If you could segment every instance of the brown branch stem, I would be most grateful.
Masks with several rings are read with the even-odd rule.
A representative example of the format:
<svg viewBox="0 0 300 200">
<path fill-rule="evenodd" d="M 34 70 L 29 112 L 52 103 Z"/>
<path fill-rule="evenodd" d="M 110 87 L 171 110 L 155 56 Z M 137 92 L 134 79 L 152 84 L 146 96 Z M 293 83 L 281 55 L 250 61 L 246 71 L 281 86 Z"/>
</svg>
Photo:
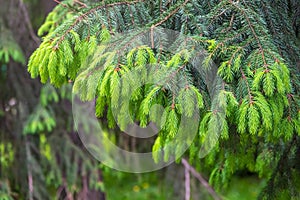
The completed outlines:
<svg viewBox="0 0 300 200">
<path fill-rule="evenodd" d="M 183 158 L 182 161 L 183 166 L 184 164 L 185 169 L 187 169 L 201 184 L 205 187 L 212 197 L 216 200 L 221 200 L 221 199 L 214 190 L 209 184 L 202 176 L 202 175 L 195 170 L 195 168 L 194 168 L 189 164 L 187 160 Z"/>
<path fill-rule="evenodd" d="M 177 12 L 181 7 L 186 5 L 187 4 L 189 0 L 186 0 L 184 3 L 179 6 L 167 16 L 162 20 L 159 22 L 153 25 L 153 27 L 156 27 L 162 24 L 166 21 L 172 16 L 176 13 L 177 13 Z"/>
<path fill-rule="evenodd" d="M 146 1 L 144 0 L 137 0 L 135 1 L 128 2 L 128 1 L 123 2 L 119 2 L 105 5 L 101 5 L 94 8 L 93 8 L 85 13 L 79 16 L 66 32 L 61 36 L 59 42 L 58 40 L 58 44 L 62 41 L 67 34 L 80 22 L 89 14 L 90 14 L 100 9 L 105 8 L 117 6 L 122 5 L 129 5 L 138 3 Z"/>
</svg>

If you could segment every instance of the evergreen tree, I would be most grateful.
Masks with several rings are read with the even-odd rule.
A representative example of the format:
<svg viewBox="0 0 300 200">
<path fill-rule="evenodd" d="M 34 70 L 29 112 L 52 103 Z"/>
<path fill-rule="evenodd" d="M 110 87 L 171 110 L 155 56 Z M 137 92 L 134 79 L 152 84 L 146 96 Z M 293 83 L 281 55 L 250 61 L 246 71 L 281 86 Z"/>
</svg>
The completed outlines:
<svg viewBox="0 0 300 200">
<path fill-rule="evenodd" d="M 73 91 L 78 92 L 83 101 L 96 99 L 96 117 L 105 117 L 109 128 L 114 128 L 118 124 L 122 131 L 129 123 L 138 122 L 144 127 L 151 121 L 160 121 L 161 128 L 153 148 L 154 152 L 178 134 L 180 120 L 183 114 L 191 116 L 199 110 L 201 118 L 198 128 L 198 134 L 189 148 L 189 160 L 201 171 L 208 171 L 210 175 L 210 183 L 217 189 L 225 188 L 232 175 L 240 171 L 250 171 L 269 180 L 259 199 L 300 199 L 299 171 L 300 133 L 299 91 L 300 87 L 299 70 L 300 45 L 299 30 L 299 2 L 295 0 L 284 1 L 212 0 L 130 1 L 79 1 L 67 0 L 60 3 L 48 16 L 38 33 L 44 39 L 39 47 L 30 57 L 28 69 L 33 79 L 39 76 L 42 83 L 49 82 L 58 88 L 71 81 L 74 82 Z M 120 105 L 118 117 L 114 118 L 112 111 L 121 98 L 125 98 L 131 86 L 129 81 L 123 82 L 122 76 L 133 69 L 140 69 L 141 75 L 139 81 L 153 73 L 162 80 L 174 72 L 179 83 L 160 86 L 149 84 L 137 90 L 129 104 L 129 118 L 127 110 Z M 206 81 L 192 69 L 191 64 L 195 46 L 200 46 L 207 51 L 202 68 L 207 71 L 213 61 L 217 66 L 217 73 L 222 79 L 221 88 L 215 96 L 219 98 L 212 99 Z M 155 34 L 161 35 L 159 27 L 179 32 L 188 36 L 189 42 L 179 37 L 176 44 L 175 53 L 160 51 L 159 46 L 160 42 L 153 39 Z M 207 156 L 200 159 L 199 150 L 212 131 L 221 134 L 215 146 Z M 150 46 L 136 46 L 139 36 L 150 30 Z M 160 104 L 166 108 L 163 116 L 150 113 L 150 107 L 155 104 Z M 174 148 L 165 150 L 173 154 L 186 146 L 187 141 L 177 140 Z M 155 72 L 147 70 L 149 64 L 160 65 Z M 154 160 L 164 159 L 154 153 Z M 218 108 L 226 109 L 224 115 Z M 196 103 L 197 110 L 193 109 Z M 32 131 L 32 127 L 27 130 Z"/>
</svg>

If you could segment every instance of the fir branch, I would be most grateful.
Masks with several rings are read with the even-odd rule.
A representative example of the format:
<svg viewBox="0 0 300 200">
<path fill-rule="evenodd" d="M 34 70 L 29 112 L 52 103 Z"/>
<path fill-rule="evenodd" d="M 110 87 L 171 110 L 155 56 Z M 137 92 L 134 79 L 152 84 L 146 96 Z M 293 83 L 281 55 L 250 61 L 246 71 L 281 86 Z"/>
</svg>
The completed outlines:
<svg viewBox="0 0 300 200">
<path fill-rule="evenodd" d="M 289 156 L 287 156 L 291 153 L 293 145 L 297 145 L 297 142 L 298 138 L 296 134 L 294 134 L 292 139 L 289 141 L 287 145 L 281 153 L 280 158 L 277 163 L 276 167 L 272 174 L 270 179 L 269 179 L 267 184 L 263 191 L 262 191 L 258 197 L 258 199 L 264 199 L 263 196 L 267 194 L 268 195 L 272 196 L 273 195 L 276 195 L 276 192 L 274 192 L 275 184 L 277 175 L 282 176 L 282 170 L 287 164 L 288 166 L 288 160 L 287 160 Z M 267 191 L 270 190 L 272 191 Z M 276 197 L 274 196 L 272 197 Z"/>
<path fill-rule="evenodd" d="M 69 8 L 67 5 L 58 0 L 53 0 L 53 1 L 62 6 L 66 8 Z"/>
<path fill-rule="evenodd" d="M 249 97 L 250 102 L 249 100 L 249 102 L 252 106 L 253 102 L 253 98 L 250 88 L 249 83 L 245 74 L 242 68 L 240 68 L 241 74 L 242 74 L 242 78 L 245 82 L 246 84 Z"/>
<path fill-rule="evenodd" d="M 129 5 L 143 2 L 146 0 L 135 0 L 137 1 L 133 1 L 127 2 L 129 1 L 120 2 L 109 4 L 102 5 L 95 7 L 79 16 L 75 21 L 68 29 L 60 38 L 56 45 L 56 49 L 57 48 L 59 44 L 63 41 L 65 37 L 70 31 L 74 29 L 75 26 L 83 20 L 90 14 L 97 11 L 98 10 L 105 8 L 118 6 L 123 5 Z"/>
<path fill-rule="evenodd" d="M 179 9 L 187 4 L 190 0 L 185 0 L 185 2 L 179 6 L 170 13 L 169 12 L 169 16 L 168 14 L 164 19 L 153 25 L 152 26 L 152 27 L 156 27 L 162 24 L 175 14 L 177 13 Z"/>
<path fill-rule="evenodd" d="M 244 10 L 240 7 L 236 5 L 237 4 L 231 1 L 229 1 L 231 4 L 239 10 L 241 11 L 241 12 L 244 16 L 247 22 L 248 23 L 252 33 L 256 40 L 259 46 L 260 51 L 261 51 L 262 57 L 264 64 L 264 66 L 267 70 L 267 62 L 265 58 L 264 51 L 264 49 L 259 38 L 256 33 L 250 20 L 248 16 Z M 244 4 L 247 5 L 245 1 L 243 0 Z"/>
<path fill-rule="evenodd" d="M 83 3 L 78 0 L 74 0 L 74 2 L 80 5 L 81 5 L 82 8 L 87 8 L 88 6 L 84 3 Z"/>
<path fill-rule="evenodd" d="M 130 5 L 127 5 L 130 12 L 130 15 L 133 27 L 135 25 L 133 13 L 131 7 L 130 9 Z"/>
</svg>

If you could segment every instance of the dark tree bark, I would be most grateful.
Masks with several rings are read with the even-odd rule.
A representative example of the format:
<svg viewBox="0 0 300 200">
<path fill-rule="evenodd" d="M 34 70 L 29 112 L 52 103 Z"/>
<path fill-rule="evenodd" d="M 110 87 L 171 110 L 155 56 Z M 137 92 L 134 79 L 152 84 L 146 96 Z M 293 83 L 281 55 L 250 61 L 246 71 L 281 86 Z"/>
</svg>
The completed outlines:
<svg viewBox="0 0 300 200">
<path fill-rule="evenodd" d="M 8 93 L 16 100 L 16 112 L 15 116 L 12 116 L 10 137 L 13 136 L 14 144 L 16 148 L 16 157 L 19 166 L 15 166 L 12 170 L 16 180 L 12 179 L 14 186 L 20 187 L 20 192 L 26 195 L 28 199 L 33 200 L 33 173 L 30 164 L 31 151 L 30 149 L 31 141 L 29 137 L 22 134 L 23 128 L 28 116 L 32 111 L 38 99 L 41 84 L 36 80 L 31 79 L 27 71 L 26 67 L 13 61 L 10 61 L 7 66 L 7 70 L 6 85 Z M 0 10 L 0 16 L 2 20 L 2 26 L 11 32 L 11 35 L 16 42 L 20 47 L 27 59 L 34 50 L 39 44 L 39 39 L 36 37 L 31 25 L 27 10 L 22 0 L 0 0 L 1 9 Z M 20 170 L 20 165 L 26 168 L 26 170 Z M 23 180 L 21 179 L 27 176 L 27 180 Z"/>
<path fill-rule="evenodd" d="M 7 141 L 12 141 L 16 149 L 15 159 L 15 163 L 11 169 L 10 178 L 3 173 L 0 164 L 0 190 L 1 188 L 1 179 L 5 178 L 9 180 L 10 184 L 14 189 L 18 189 L 15 199 L 27 199 L 31 200 L 36 199 L 36 185 L 42 184 L 42 178 L 36 175 L 36 167 L 31 159 L 36 156 L 36 137 L 25 135 L 23 133 L 25 123 L 28 117 L 34 110 L 39 100 L 40 90 L 42 86 L 38 79 L 32 79 L 27 71 L 27 67 L 11 60 L 7 65 L 7 70 L 5 74 L 6 78 L 0 88 L 0 109 L 5 111 L 5 106 L 10 99 L 16 100 L 15 108 L 16 112 L 11 114 L 5 113 L 5 118 L 4 122 L 0 121 L 0 143 L 4 137 Z M 27 60 L 40 43 L 40 39 L 36 35 L 36 31 L 33 27 L 30 18 L 34 18 L 37 12 L 30 16 L 28 10 L 33 11 L 38 8 L 38 12 L 42 12 L 42 16 L 46 17 L 47 13 L 51 11 L 56 4 L 53 0 L 43 0 L 34 5 L 29 4 L 25 5 L 22 0 L 0 0 L 0 27 L 4 28 L 20 47 L 24 54 Z M 105 194 L 98 191 L 90 190 L 87 177 L 82 177 L 83 183 L 83 189 L 76 198 L 84 200 L 91 199 L 105 200 Z M 67 105 L 60 105 L 65 107 L 70 110 L 69 104 Z M 82 144 L 78 144 L 73 140 L 76 145 L 80 146 Z M 91 176 L 98 176 L 93 174 L 88 174 Z M 99 181 L 101 178 L 101 174 L 99 174 Z M 64 191 L 66 187 L 62 186 L 63 190 Z M 78 135 L 74 134 L 76 137 L 78 140 Z"/>
<path fill-rule="evenodd" d="M 43 7 L 45 13 L 49 13 L 53 8 L 56 4 L 57 6 L 57 3 L 53 0 L 52 1 L 48 0 L 41 0 L 40 2 Z"/>
</svg>

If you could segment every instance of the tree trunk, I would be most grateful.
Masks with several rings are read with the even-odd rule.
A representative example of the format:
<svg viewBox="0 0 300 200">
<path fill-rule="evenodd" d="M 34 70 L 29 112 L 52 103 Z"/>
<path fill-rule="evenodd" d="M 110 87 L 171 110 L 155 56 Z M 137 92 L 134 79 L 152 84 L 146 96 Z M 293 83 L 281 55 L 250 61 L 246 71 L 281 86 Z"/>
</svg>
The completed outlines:
<svg viewBox="0 0 300 200">
<path fill-rule="evenodd" d="M 37 187 L 44 185 L 43 178 L 37 175 L 37 171 L 42 172 L 41 166 L 37 166 L 35 159 L 36 153 L 33 146 L 37 146 L 36 137 L 23 134 L 23 129 L 28 117 L 34 110 L 39 100 L 40 90 L 42 86 L 38 79 L 32 79 L 27 71 L 27 67 L 11 60 L 7 65 L 6 77 L 3 81 L 5 85 L 0 87 L 1 92 L 0 97 L 0 107 L 3 103 L 1 110 L 5 110 L 5 106 L 8 101 L 12 100 L 16 101 L 14 108 L 16 112 L 11 114 L 5 113 L 5 123 L 0 122 L 0 143 L 4 137 L 7 141 L 12 141 L 16 150 L 15 155 L 15 163 L 11 169 L 13 177 L 7 177 L 2 172 L 0 163 L 0 182 L 3 177 L 8 179 L 13 189 L 18 188 L 16 199 L 41 199 L 39 192 L 37 192 Z M 36 11 L 37 7 L 40 9 L 30 17 L 34 18 L 41 13 L 37 13 L 42 11 L 42 16 L 46 16 L 46 14 L 52 10 L 56 3 L 50 0 L 43 0 L 34 5 L 29 4 L 28 9 L 22 0 L 0 0 L 0 29 L 5 27 L 6 33 L 0 31 L 0 34 L 6 34 L 14 39 L 23 52 L 27 60 L 34 50 L 38 47 L 40 40 L 36 35 L 36 30 L 33 30 L 28 10 Z M 98 191 L 90 190 L 88 184 L 87 180 L 83 180 L 85 184 L 84 191 L 83 200 L 88 199 L 96 199 L 105 200 L 105 194 Z M 46 196 L 47 190 L 42 194 Z M 0 76 L 1 74 L 1 64 L 0 66 Z M 1 181 L 0 188 L 1 190 Z"/>
<path fill-rule="evenodd" d="M 41 85 L 38 80 L 31 79 L 27 71 L 26 67 L 11 60 L 7 65 L 6 90 L 11 99 L 15 99 L 16 103 L 16 113 L 12 116 L 10 137 L 13 137 L 14 145 L 16 148 L 16 153 L 15 157 L 17 157 L 19 166 L 15 166 L 12 170 L 18 180 L 14 180 L 14 186 L 18 186 L 20 189 L 20 193 L 25 194 L 29 200 L 33 200 L 33 181 L 34 181 L 31 163 L 31 155 L 32 153 L 30 149 L 31 141 L 28 136 L 24 136 L 22 132 L 27 118 L 34 108 L 38 100 L 39 92 Z M 5 27 L 10 32 L 11 36 L 20 47 L 27 59 L 39 44 L 39 40 L 36 36 L 32 28 L 28 13 L 23 1 L 19 0 L 0 0 L 1 9 L 0 10 L 0 16 L 2 20 L 1 26 Z M 20 170 L 20 164 L 27 169 L 25 170 Z M 22 178 L 27 177 L 27 180 L 22 180 Z M 24 159 L 18 159 L 18 157 L 22 158 Z"/>
</svg>

